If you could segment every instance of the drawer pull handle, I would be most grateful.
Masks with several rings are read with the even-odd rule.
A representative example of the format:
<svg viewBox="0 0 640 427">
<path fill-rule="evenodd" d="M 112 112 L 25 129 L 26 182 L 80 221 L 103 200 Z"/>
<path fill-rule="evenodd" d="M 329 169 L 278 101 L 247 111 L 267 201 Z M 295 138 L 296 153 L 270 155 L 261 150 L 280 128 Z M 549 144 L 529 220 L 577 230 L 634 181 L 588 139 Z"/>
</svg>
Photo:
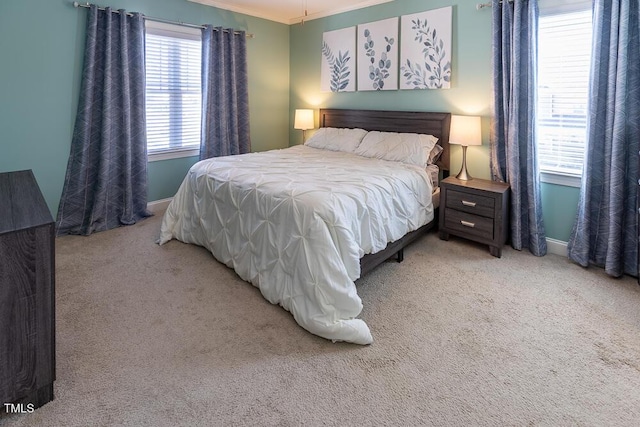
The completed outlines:
<svg viewBox="0 0 640 427">
<path fill-rule="evenodd" d="M 475 223 L 462 220 L 459 222 L 464 226 L 468 227 L 473 228 L 475 227 Z"/>
<path fill-rule="evenodd" d="M 462 200 L 462 204 L 465 206 L 471 207 L 475 207 L 476 205 L 476 203 L 475 202 L 465 201 L 467 200 Z"/>
</svg>

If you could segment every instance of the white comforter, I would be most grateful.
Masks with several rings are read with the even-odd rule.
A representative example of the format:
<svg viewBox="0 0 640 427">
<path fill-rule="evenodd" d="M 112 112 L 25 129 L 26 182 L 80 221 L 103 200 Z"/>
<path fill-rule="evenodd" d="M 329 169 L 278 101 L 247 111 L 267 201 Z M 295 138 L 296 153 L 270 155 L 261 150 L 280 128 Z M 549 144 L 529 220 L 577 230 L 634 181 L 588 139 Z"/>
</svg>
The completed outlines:
<svg viewBox="0 0 640 427">
<path fill-rule="evenodd" d="M 363 308 L 354 283 L 360 275 L 359 259 L 365 254 L 380 251 L 393 241 L 429 222 L 433 217 L 431 180 L 423 169 L 406 164 L 366 158 L 351 154 L 315 149 L 303 145 L 287 149 L 210 159 L 199 162 L 191 168 L 165 214 L 161 229 L 160 244 L 174 239 L 207 247 L 219 261 L 234 269 L 240 277 L 258 287 L 267 300 L 288 310 L 302 327 L 315 334 L 331 340 L 367 344 L 373 341 L 365 321 L 356 318 Z"/>
</svg>

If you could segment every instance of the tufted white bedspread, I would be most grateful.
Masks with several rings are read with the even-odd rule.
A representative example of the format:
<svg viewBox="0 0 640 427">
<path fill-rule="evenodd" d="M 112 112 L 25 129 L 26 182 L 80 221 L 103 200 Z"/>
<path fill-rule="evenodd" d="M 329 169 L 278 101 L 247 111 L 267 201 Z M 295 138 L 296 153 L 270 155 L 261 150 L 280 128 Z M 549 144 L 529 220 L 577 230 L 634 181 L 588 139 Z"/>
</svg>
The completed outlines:
<svg viewBox="0 0 640 427">
<path fill-rule="evenodd" d="M 234 269 L 240 277 L 258 287 L 265 298 L 291 312 L 298 324 L 312 333 L 331 340 L 367 344 L 373 340 L 368 327 L 358 316 L 363 307 L 354 282 L 360 275 L 359 259 L 365 254 L 383 250 L 386 245 L 432 220 L 434 215 L 431 201 L 432 185 L 427 173 L 422 168 L 402 163 L 366 158 L 353 154 L 297 146 L 285 149 L 210 159 L 199 162 L 191 168 L 166 212 L 161 226 L 160 245 L 173 238 L 206 247 L 221 262 Z"/>
</svg>

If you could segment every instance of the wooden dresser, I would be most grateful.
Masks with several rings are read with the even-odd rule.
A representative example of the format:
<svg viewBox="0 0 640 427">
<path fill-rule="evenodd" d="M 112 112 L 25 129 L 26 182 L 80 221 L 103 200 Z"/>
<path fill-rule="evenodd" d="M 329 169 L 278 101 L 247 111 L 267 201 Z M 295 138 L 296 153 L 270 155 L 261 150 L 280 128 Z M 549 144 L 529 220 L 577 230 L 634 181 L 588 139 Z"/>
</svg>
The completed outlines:
<svg viewBox="0 0 640 427">
<path fill-rule="evenodd" d="M 55 225 L 32 172 L 28 171 L 0 173 L 0 412 L 30 412 L 53 399 L 53 385 L 55 378 L 55 269 L 54 248 Z"/>
</svg>

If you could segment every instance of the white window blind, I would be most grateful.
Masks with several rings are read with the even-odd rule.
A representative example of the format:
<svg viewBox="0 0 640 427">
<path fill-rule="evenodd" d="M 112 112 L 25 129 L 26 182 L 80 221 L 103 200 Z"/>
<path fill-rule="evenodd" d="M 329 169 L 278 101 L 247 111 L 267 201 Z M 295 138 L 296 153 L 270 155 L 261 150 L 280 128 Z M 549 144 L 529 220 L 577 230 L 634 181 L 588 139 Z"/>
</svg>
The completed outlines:
<svg viewBox="0 0 640 427">
<path fill-rule="evenodd" d="M 548 173 L 571 176 L 580 176 L 582 172 L 583 159 L 585 147 L 592 31 L 592 14 L 590 9 L 576 12 L 560 13 L 539 16 L 538 83 L 538 113 L 537 132 L 540 171 Z"/>
<path fill-rule="evenodd" d="M 199 30 L 175 25 L 146 21 L 146 103 L 147 125 L 147 148 L 149 154 L 154 154 L 199 149 L 201 129 L 201 36 Z"/>
</svg>

